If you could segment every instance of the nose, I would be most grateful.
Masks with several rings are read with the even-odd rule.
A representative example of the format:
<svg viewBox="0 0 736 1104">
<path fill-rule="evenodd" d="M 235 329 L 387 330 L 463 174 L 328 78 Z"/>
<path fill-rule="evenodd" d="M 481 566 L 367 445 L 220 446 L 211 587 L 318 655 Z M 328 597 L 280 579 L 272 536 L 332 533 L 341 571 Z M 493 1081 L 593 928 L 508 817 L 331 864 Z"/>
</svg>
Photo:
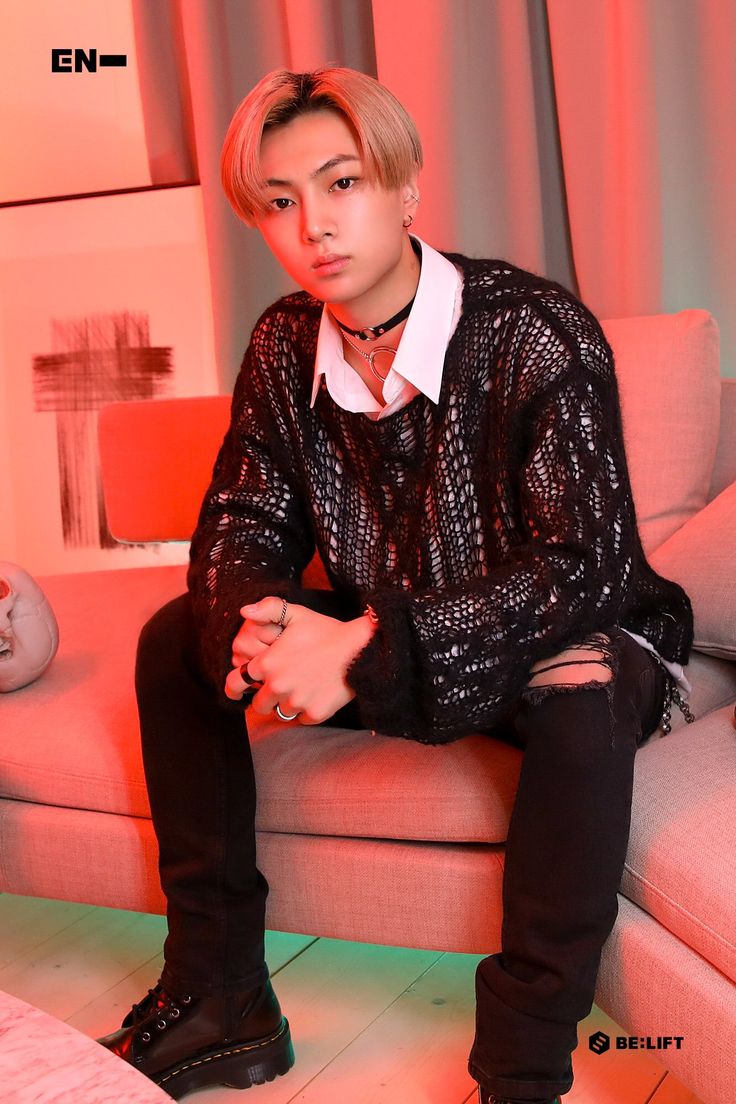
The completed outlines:
<svg viewBox="0 0 736 1104">
<path fill-rule="evenodd" d="M 302 213 L 301 226 L 303 240 L 308 243 L 321 241 L 325 236 L 334 234 L 334 228 L 333 221 L 325 205 L 316 198 L 304 198 L 302 202 Z"/>
</svg>

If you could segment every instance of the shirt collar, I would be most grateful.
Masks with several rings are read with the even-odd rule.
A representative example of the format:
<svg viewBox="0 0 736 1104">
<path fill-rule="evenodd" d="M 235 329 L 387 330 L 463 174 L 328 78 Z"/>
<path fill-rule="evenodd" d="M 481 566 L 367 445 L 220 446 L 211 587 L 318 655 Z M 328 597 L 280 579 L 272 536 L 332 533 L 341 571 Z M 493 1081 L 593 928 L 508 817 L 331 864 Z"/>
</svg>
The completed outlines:
<svg viewBox="0 0 736 1104">
<path fill-rule="evenodd" d="M 387 379 L 396 372 L 437 404 L 440 395 L 444 360 L 452 324 L 457 293 L 461 278 L 454 264 L 417 236 L 410 235 L 421 246 L 422 264 L 416 295 Z M 346 372 L 355 373 L 344 357 L 341 331 L 325 304 L 322 312 L 315 356 L 314 379 L 310 407 L 314 405 L 323 374 L 328 388 L 331 382 L 343 379 Z"/>
</svg>

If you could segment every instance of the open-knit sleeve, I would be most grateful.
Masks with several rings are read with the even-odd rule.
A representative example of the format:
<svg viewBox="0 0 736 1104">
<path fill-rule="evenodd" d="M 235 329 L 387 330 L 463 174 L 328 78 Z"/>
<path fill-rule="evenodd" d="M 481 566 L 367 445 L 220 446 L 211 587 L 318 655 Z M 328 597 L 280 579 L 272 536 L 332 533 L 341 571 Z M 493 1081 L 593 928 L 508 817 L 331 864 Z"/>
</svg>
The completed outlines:
<svg viewBox="0 0 736 1104">
<path fill-rule="evenodd" d="M 444 587 L 416 591 L 379 586 L 364 595 L 378 613 L 379 628 L 348 669 L 347 682 L 355 690 L 363 724 L 382 733 L 440 744 L 497 723 L 529 682 L 531 665 L 596 631 L 616 625 L 634 585 L 635 561 L 632 553 L 639 541 L 625 453 L 617 384 L 611 351 L 601 331 L 588 330 L 586 341 L 563 342 L 537 314 L 517 343 L 517 363 L 509 369 L 520 412 L 513 436 L 521 442 L 516 480 L 516 531 L 520 540 L 503 563 L 491 565 L 488 574 Z M 555 368 L 539 372 L 534 350 L 546 349 L 544 360 L 549 367 L 556 346 Z"/>
<path fill-rule="evenodd" d="M 269 331 L 272 325 L 264 314 L 254 330 L 234 387 L 230 425 L 216 459 L 191 542 L 187 584 L 191 595 L 202 667 L 220 694 L 221 704 L 233 704 L 224 694 L 224 682 L 231 668 L 232 642 L 242 624 L 241 606 L 273 594 L 295 603 L 303 603 L 302 573 L 314 554 L 315 546 L 310 522 L 300 490 L 290 471 L 289 458 L 271 412 L 272 386 L 267 358 L 275 353 L 275 339 Z"/>
</svg>

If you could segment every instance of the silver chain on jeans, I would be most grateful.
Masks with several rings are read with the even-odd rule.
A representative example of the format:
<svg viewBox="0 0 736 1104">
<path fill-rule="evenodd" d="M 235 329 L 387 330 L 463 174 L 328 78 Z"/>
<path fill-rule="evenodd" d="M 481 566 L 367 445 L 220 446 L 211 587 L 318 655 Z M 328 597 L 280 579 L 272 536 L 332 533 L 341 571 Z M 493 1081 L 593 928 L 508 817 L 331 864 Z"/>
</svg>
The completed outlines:
<svg viewBox="0 0 736 1104">
<path fill-rule="evenodd" d="M 694 723 L 696 719 L 687 702 L 682 696 L 674 677 L 661 661 L 660 657 L 651 652 L 653 657 L 664 671 L 666 682 L 666 690 L 662 718 L 659 725 L 664 735 L 671 733 L 672 702 L 678 706 L 688 724 Z"/>
</svg>

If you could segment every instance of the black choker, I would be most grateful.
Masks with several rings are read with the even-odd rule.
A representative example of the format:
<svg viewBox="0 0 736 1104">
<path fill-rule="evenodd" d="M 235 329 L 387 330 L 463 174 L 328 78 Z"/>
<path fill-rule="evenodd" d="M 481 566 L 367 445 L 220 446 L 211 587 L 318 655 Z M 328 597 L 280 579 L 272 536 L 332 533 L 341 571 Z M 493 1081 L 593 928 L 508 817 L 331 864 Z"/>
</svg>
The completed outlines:
<svg viewBox="0 0 736 1104">
<path fill-rule="evenodd" d="M 410 302 L 396 314 L 380 325 L 358 329 L 352 329 L 344 324 L 336 317 L 335 320 L 342 330 L 363 341 L 373 340 L 392 328 L 408 317 L 416 297 L 416 293 Z M 410 239 L 414 251 L 421 263 L 421 248 L 414 240 Z"/>
</svg>

